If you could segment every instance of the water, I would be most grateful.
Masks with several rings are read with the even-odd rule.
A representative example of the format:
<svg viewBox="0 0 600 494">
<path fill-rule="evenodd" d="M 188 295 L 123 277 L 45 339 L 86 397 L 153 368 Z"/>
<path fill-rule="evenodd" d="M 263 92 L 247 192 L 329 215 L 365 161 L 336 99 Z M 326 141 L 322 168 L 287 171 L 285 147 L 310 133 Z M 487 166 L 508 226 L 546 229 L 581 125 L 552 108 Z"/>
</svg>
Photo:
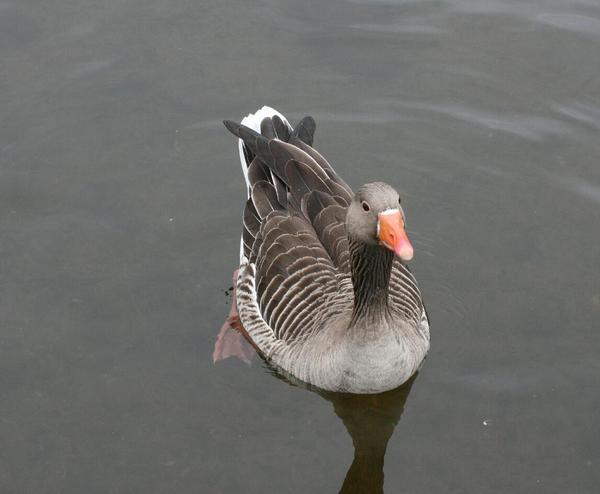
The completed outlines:
<svg viewBox="0 0 600 494">
<path fill-rule="evenodd" d="M 4 493 L 323 492 L 378 492 L 383 481 L 386 492 L 596 493 L 600 487 L 599 373 L 600 267 L 600 4 L 595 1 L 264 1 L 106 0 L 1 1 L 0 6 L 0 444 L 0 491 Z M 412 386 L 376 399 L 322 396 L 275 379 L 264 366 L 230 360 L 212 366 L 213 341 L 228 309 L 226 291 L 236 262 L 243 190 L 234 142 L 219 120 L 238 117 L 267 103 L 296 119 L 311 113 L 317 121 L 316 145 L 353 187 L 379 178 L 400 189 L 416 254 L 412 267 L 420 282 L 432 321 L 432 351 Z"/>
</svg>

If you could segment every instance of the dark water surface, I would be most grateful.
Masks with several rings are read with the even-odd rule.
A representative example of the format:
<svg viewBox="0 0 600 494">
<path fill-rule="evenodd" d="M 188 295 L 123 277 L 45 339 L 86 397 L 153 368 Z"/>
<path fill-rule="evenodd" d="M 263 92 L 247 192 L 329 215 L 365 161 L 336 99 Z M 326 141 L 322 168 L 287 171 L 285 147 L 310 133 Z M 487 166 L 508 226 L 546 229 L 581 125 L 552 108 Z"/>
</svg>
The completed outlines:
<svg viewBox="0 0 600 494">
<path fill-rule="evenodd" d="M 305 493 L 376 492 L 384 481 L 386 493 L 597 493 L 600 487 L 600 1 L 371 0 L 356 1 L 7 0 L 0 3 L 0 493 Z M 322 396 L 275 379 L 259 361 L 250 366 L 230 359 L 214 366 L 210 358 L 215 337 L 228 308 L 226 293 L 238 253 L 243 187 L 234 141 L 219 120 L 238 117 L 268 103 L 296 120 L 308 113 L 317 119 L 316 145 L 353 187 L 372 180 L 386 180 L 401 190 L 416 254 L 413 265 L 432 318 L 432 351 L 413 385 L 376 398 Z"/>
</svg>

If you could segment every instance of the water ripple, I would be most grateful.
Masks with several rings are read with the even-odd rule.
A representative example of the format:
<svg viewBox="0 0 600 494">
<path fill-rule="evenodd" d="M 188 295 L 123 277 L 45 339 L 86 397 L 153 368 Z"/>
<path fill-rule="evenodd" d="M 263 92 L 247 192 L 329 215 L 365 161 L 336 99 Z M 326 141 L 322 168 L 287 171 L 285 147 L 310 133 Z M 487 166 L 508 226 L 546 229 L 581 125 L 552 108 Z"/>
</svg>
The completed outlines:
<svg viewBox="0 0 600 494">
<path fill-rule="evenodd" d="M 591 104 L 585 104 L 577 102 L 569 105 L 554 105 L 554 109 L 561 114 L 578 122 L 591 125 L 597 128 L 600 128 L 600 106 Z"/>
<path fill-rule="evenodd" d="M 559 185 L 573 192 L 579 196 L 597 203 L 600 203 L 600 186 L 578 177 L 555 176 L 554 179 Z"/>
<path fill-rule="evenodd" d="M 411 23 L 406 23 L 404 20 L 402 23 L 386 24 L 366 23 L 354 24 L 349 26 L 350 28 L 372 32 L 396 34 L 419 34 L 430 35 L 443 34 L 445 31 L 430 25 Z"/>
<path fill-rule="evenodd" d="M 582 34 L 598 36 L 600 33 L 600 19 L 589 16 L 569 14 L 548 14 L 537 15 L 536 21 L 558 28 L 575 32 Z"/>
<path fill-rule="evenodd" d="M 419 110 L 434 112 L 493 130 L 513 134 L 525 139 L 539 141 L 548 136 L 563 135 L 570 132 L 568 126 L 558 120 L 531 115 L 500 115 L 457 104 L 434 104 L 410 103 L 405 106 Z"/>
</svg>

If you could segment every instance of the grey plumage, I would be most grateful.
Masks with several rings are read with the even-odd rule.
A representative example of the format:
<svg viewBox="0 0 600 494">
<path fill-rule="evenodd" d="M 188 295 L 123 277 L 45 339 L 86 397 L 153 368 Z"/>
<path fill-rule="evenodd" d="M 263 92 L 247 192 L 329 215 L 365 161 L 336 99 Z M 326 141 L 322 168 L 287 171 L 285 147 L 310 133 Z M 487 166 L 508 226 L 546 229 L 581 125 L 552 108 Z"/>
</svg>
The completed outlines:
<svg viewBox="0 0 600 494">
<path fill-rule="evenodd" d="M 246 204 L 243 217 L 242 248 L 243 257 L 238 280 L 238 305 L 241 319 L 249 335 L 265 357 L 297 377 L 326 389 L 356 392 L 375 392 L 399 385 L 412 375 L 426 354 L 429 344 L 429 333 L 426 315 L 416 281 L 406 266 L 391 251 L 370 240 L 374 227 L 350 221 L 360 206 L 360 198 L 365 195 L 383 211 L 388 203 L 397 205 L 397 193 L 386 185 L 364 186 L 356 196 L 320 153 L 312 148 L 315 126 L 314 119 L 306 117 L 293 129 L 278 114 L 260 120 L 260 133 L 244 125 L 229 121 L 224 122 L 229 131 L 241 139 L 250 197 Z M 380 328 L 380 339 L 373 344 L 363 341 Z M 356 353 L 361 345 L 368 347 L 360 356 Z"/>
</svg>

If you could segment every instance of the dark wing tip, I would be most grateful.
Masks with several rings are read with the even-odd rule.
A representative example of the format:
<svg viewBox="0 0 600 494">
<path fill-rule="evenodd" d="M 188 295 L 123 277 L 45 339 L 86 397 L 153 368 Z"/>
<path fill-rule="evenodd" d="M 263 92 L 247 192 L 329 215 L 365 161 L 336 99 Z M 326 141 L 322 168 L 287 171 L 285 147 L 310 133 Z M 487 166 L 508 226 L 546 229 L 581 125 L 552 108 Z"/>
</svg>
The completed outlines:
<svg viewBox="0 0 600 494">
<path fill-rule="evenodd" d="M 238 137 L 240 137 L 239 132 L 241 125 L 241 124 L 231 120 L 223 120 L 223 123 L 226 128 L 234 135 Z"/>
<path fill-rule="evenodd" d="M 285 123 L 283 121 L 278 115 L 273 115 L 272 119 L 277 136 L 279 139 L 285 142 L 288 142 L 291 136 L 290 127 Z"/>
<path fill-rule="evenodd" d="M 310 146 L 312 146 L 314 138 L 314 134 L 316 129 L 316 123 L 313 117 L 309 116 L 305 116 L 298 124 L 294 130 L 293 137 L 297 137 L 305 143 Z"/>
<path fill-rule="evenodd" d="M 312 116 L 308 115 L 302 118 L 301 122 L 302 124 L 313 133 L 316 129 L 316 122 L 315 120 Z"/>
</svg>

